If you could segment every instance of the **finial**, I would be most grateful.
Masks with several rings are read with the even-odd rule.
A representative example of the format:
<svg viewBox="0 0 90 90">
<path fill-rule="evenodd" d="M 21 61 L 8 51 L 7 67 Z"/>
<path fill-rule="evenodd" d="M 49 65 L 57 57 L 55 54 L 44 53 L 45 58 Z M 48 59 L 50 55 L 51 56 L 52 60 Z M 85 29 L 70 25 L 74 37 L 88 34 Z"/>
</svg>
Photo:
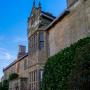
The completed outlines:
<svg viewBox="0 0 90 90">
<path fill-rule="evenodd" d="M 41 7 L 41 2 L 39 0 L 39 7 Z"/>
<path fill-rule="evenodd" d="M 33 1 L 33 6 L 35 6 L 36 2 L 36 0 Z"/>
</svg>

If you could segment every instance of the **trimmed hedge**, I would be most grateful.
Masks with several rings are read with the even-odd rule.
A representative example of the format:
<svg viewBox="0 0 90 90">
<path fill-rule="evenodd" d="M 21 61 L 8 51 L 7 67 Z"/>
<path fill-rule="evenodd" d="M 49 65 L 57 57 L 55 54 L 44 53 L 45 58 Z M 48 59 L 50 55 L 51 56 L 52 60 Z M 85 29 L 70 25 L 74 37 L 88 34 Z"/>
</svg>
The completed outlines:
<svg viewBox="0 0 90 90">
<path fill-rule="evenodd" d="M 90 85 L 88 85 L 90 82 L 90 37 L 88 37 L 80 40 L 76 43 L 75 43 L 69 47 L 66 48 L 55 55 L 49 58 L 44 68 L 44 72 L 43 79 L 41 85 L 41 89 L 39 90 L 90 90 Z"/>
</svg>

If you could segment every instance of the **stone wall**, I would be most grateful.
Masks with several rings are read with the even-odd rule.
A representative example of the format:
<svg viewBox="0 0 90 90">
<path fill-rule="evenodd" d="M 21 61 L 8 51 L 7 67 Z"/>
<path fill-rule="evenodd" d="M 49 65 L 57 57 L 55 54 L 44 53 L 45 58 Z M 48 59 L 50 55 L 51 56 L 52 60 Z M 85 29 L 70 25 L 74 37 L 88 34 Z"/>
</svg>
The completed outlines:
<svg viewBox="0 0 90 90">
<path fill-rule="evenodd" d="M 26 57 L 22 59 L 19 63 L 20 63 L 19 70 L 19 77 L 23 77 L 27 78 L 28 76 L 28 57 Z M 26 62 L 26 63 L 25 64 L 25 62 Z"/>
<path fill-rule="evenodd" d="M 7 80 L 8 79 L 10 74 L 15 73 L 19 74 L 19 77 L 28 77 L 28 61 L 28 57 L 27 56 L 23 58 L 21 58 L 23 59 L 19 61 L 18 59 L 18 62 L 17 62 L 9 67 L 5 70 L 4 71 L 4 79 Z M 27 68 L 24 68 L 24 62 L 27 61 L 26 65 L 27 67 Z"/>
<path fill-rule="evenodd" d="M 8 79 L 10 74 L 13 73 L 17 72 L 16 71 L 16 64 L 15 64 L 9 68 L 8 69 L 4 71 L 4 79 L 7 80 Z"/>
<path fill-rule="evenodd" d="M 49 30 L 48 29 L 49 37 L 49 42 L 50 56 L 54 55 L 55 54 L 66 47 L 70 46 L 73 43 L 77 41 L 82 38 L 86 37 L 90 35 L 90 0 L 80 0 L 74 4 L 70 9 L 70 11 L 69 15 L 65 16 L 62 20 L 58 21 L 59 22 L 55 25 Z"/>
<path fill-rule="evenodd" d="M 9 82 L 9 90 L 27 90 L 27 78 L 20 78 L 13 80 Z"/>
</svg>

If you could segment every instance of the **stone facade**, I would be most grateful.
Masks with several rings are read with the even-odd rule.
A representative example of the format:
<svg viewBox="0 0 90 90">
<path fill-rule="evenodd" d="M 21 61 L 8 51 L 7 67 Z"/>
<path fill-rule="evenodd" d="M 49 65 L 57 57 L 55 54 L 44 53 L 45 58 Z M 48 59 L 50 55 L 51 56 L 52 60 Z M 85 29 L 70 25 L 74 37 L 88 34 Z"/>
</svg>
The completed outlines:
<svg viewBox="0 0 90 90">
<path fill-rule="evenodd" d="M 8 79 L 10 74 L 15 73 L 16 73 L 20 76 L 18 77 L 22 77 L 27 78 L 28 77 L 27 73 L 28 75 L 28 69 L 27 71 L 28 65 L 28 55 L 25 55 L 21 58 L 16 60 L 8 66 L 9 67 L 4 68 L 3 73 L 4 71 L 4 79 L 7 80 Z M 27 61 L 27 62 L 26 63 L 26 61 Z M 26 67 L 27 67 L 27 68 L 26 69 Z"/>
<path fill-rule="evenodd" d="M 22 57 L 16 60 L 8 66 L 9 67 L 4 68 L 3 73 L 4 71 L 4 80 L 7 80 L 8 79 L 10 74 L 15 73 L 16 73 L 20 76 L 18 78 L 9 82 L 9 90 L 27 90 L 27 86 L 28 80 L 27 81 L 28 77 L 28 55 L 27 54 Z"/>
<path fill-rule="evenodd" d="M 28 54 L 29 70 L 29 77 L 28 77 L 29 79 L 28 84 L 29 82 L 28 88 L 31 90 L 39 90 L 40 83 L 42 75 L 43 69 L 43 67 L 45 63 L 47 60 L 48 56 L 47 51 L 48 53 L 47 49 L 48 51 L 47 46 L 47 34 L 45 30 L 43 29 L 46 28 L 55 18 L 55 17 L 48 13 L 43 12 L 41 9 L 40 3 L 38 8 L 35 6 L 33 6 L 31 14 L 28 20 L 28 43 L 29 41 L 28 46 L 28 50 L 29 50 Z"/>
<path fill-rule="evenodd" d="M 49 13 L 47 13 L 41 10 L 41 7 L 40 2 L 38 7 L 35 6 L 35 4 L 34 2 L 31 13 L 28 19 L 28 54 L 26 54 L 25 50 L 26 50 L 25 46 L 20 45 L 19 48 L 18 57 L 17 55 L 17 60 L 16 60 L 7 67 L 4 70 L 4 75 L 5 79 L 8 79 L 10 74 L 13 73 L 17 73 L 19 76 L 20 77 L 12 81 L 10 81 L 9 86 L 9 90 L 39 90 L 40 83 L 42 79 L 43 69 L 45 63 L 46 63 L 48 56 L 48 47 L 47 43 L 48 43 L 47 39 L 47 34 L 46 30 L 44 30 L 55 18 L 54 16 Z M 25 84 L 26 82 L 26 85 L 22 85 L 23 83 L 24 83 Z M 25 78 L 27 79 L 24 79 Z M 22 81 L 23 79 L 23 82 Z M 26 89 L 23 89 L 24 88 Z"/>
<path fill-rule="evenodd" d="M 10 81 L 9 86 L 9 90 L 27 90 L 27 78 L 20 78 L 16 79 L 12 81 Z"/>
<path fill-rule="evenodd" d="M 31 13 L 28 19 L 28 55 L 25 51 L 25 47 L 21 46 L 21 48 L 19 48 L 18 58 L 16 60 L 3 70 L 4 72 L 4 79 L 8 79 L 10 74 L 13 73 L 17 73 L 19 76 L 20 77 L 14 80 L 9 83 L 9 90 L 39 90 L 40 83 L 42 79 L 43 69 L 48 57 L 53 55 L 57 53 L 64 48 L 69 46 L 80 39 L 86 37 L 90 35 L 90 0 L 67 0 L 68 3 L 67 8 L 69 10 L 64 11 L 58 18 L 56 18 L 52 15 L 49 13 L 43 12 L 41 6 L 40 2 L 39 5 L 39 7 L 36 7 L 34 2 Z"/>
<path fill-rule="evenodd" d="M 64 49 L 64 48 L 69 46 L 75 42 L 76 42 L 80 39 L 85 37 L 90 36 L 90 0 L 79 0 L 75 3 L 70 7 L 69 7 L 68 11 L 69 10 L 67 15 L 64 15 L 66 11 L 58 18 L 58 21 L 57 19 L 52 23 L 52 27 L 48 29 L 49 37 L 49 42 L 50 56 L 51 56 L 57 53 L 61 50 Z"/>
</svg>

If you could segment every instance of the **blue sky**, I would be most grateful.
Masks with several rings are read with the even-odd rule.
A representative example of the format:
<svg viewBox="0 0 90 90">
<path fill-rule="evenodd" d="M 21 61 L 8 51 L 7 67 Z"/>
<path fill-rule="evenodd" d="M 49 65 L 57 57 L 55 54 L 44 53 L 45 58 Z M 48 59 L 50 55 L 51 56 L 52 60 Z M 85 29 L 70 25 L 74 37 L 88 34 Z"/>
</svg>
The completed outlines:
<svg viewBox="0 0 90 90">
<path fill-rule="evenodd" d="M 15 60 L 15 59 L 17 55 L 18 49 L 18 45 L 21 44 L 27 45 L 27 19 L 30 14 L 32 7 L 33 0 L 0 0 L 0 78 L 3 75 L 2 70 L 5 67 L 14 60 Z M 43 11 L 49 12 L 56 16 L 60 15 L 60 13 L 62 13 L 66 7 L 66 0 L 41 0 L 42 8 Z M 38 4 L 39 0 L 36 0 L 36 4 Z"/>
</svg>

